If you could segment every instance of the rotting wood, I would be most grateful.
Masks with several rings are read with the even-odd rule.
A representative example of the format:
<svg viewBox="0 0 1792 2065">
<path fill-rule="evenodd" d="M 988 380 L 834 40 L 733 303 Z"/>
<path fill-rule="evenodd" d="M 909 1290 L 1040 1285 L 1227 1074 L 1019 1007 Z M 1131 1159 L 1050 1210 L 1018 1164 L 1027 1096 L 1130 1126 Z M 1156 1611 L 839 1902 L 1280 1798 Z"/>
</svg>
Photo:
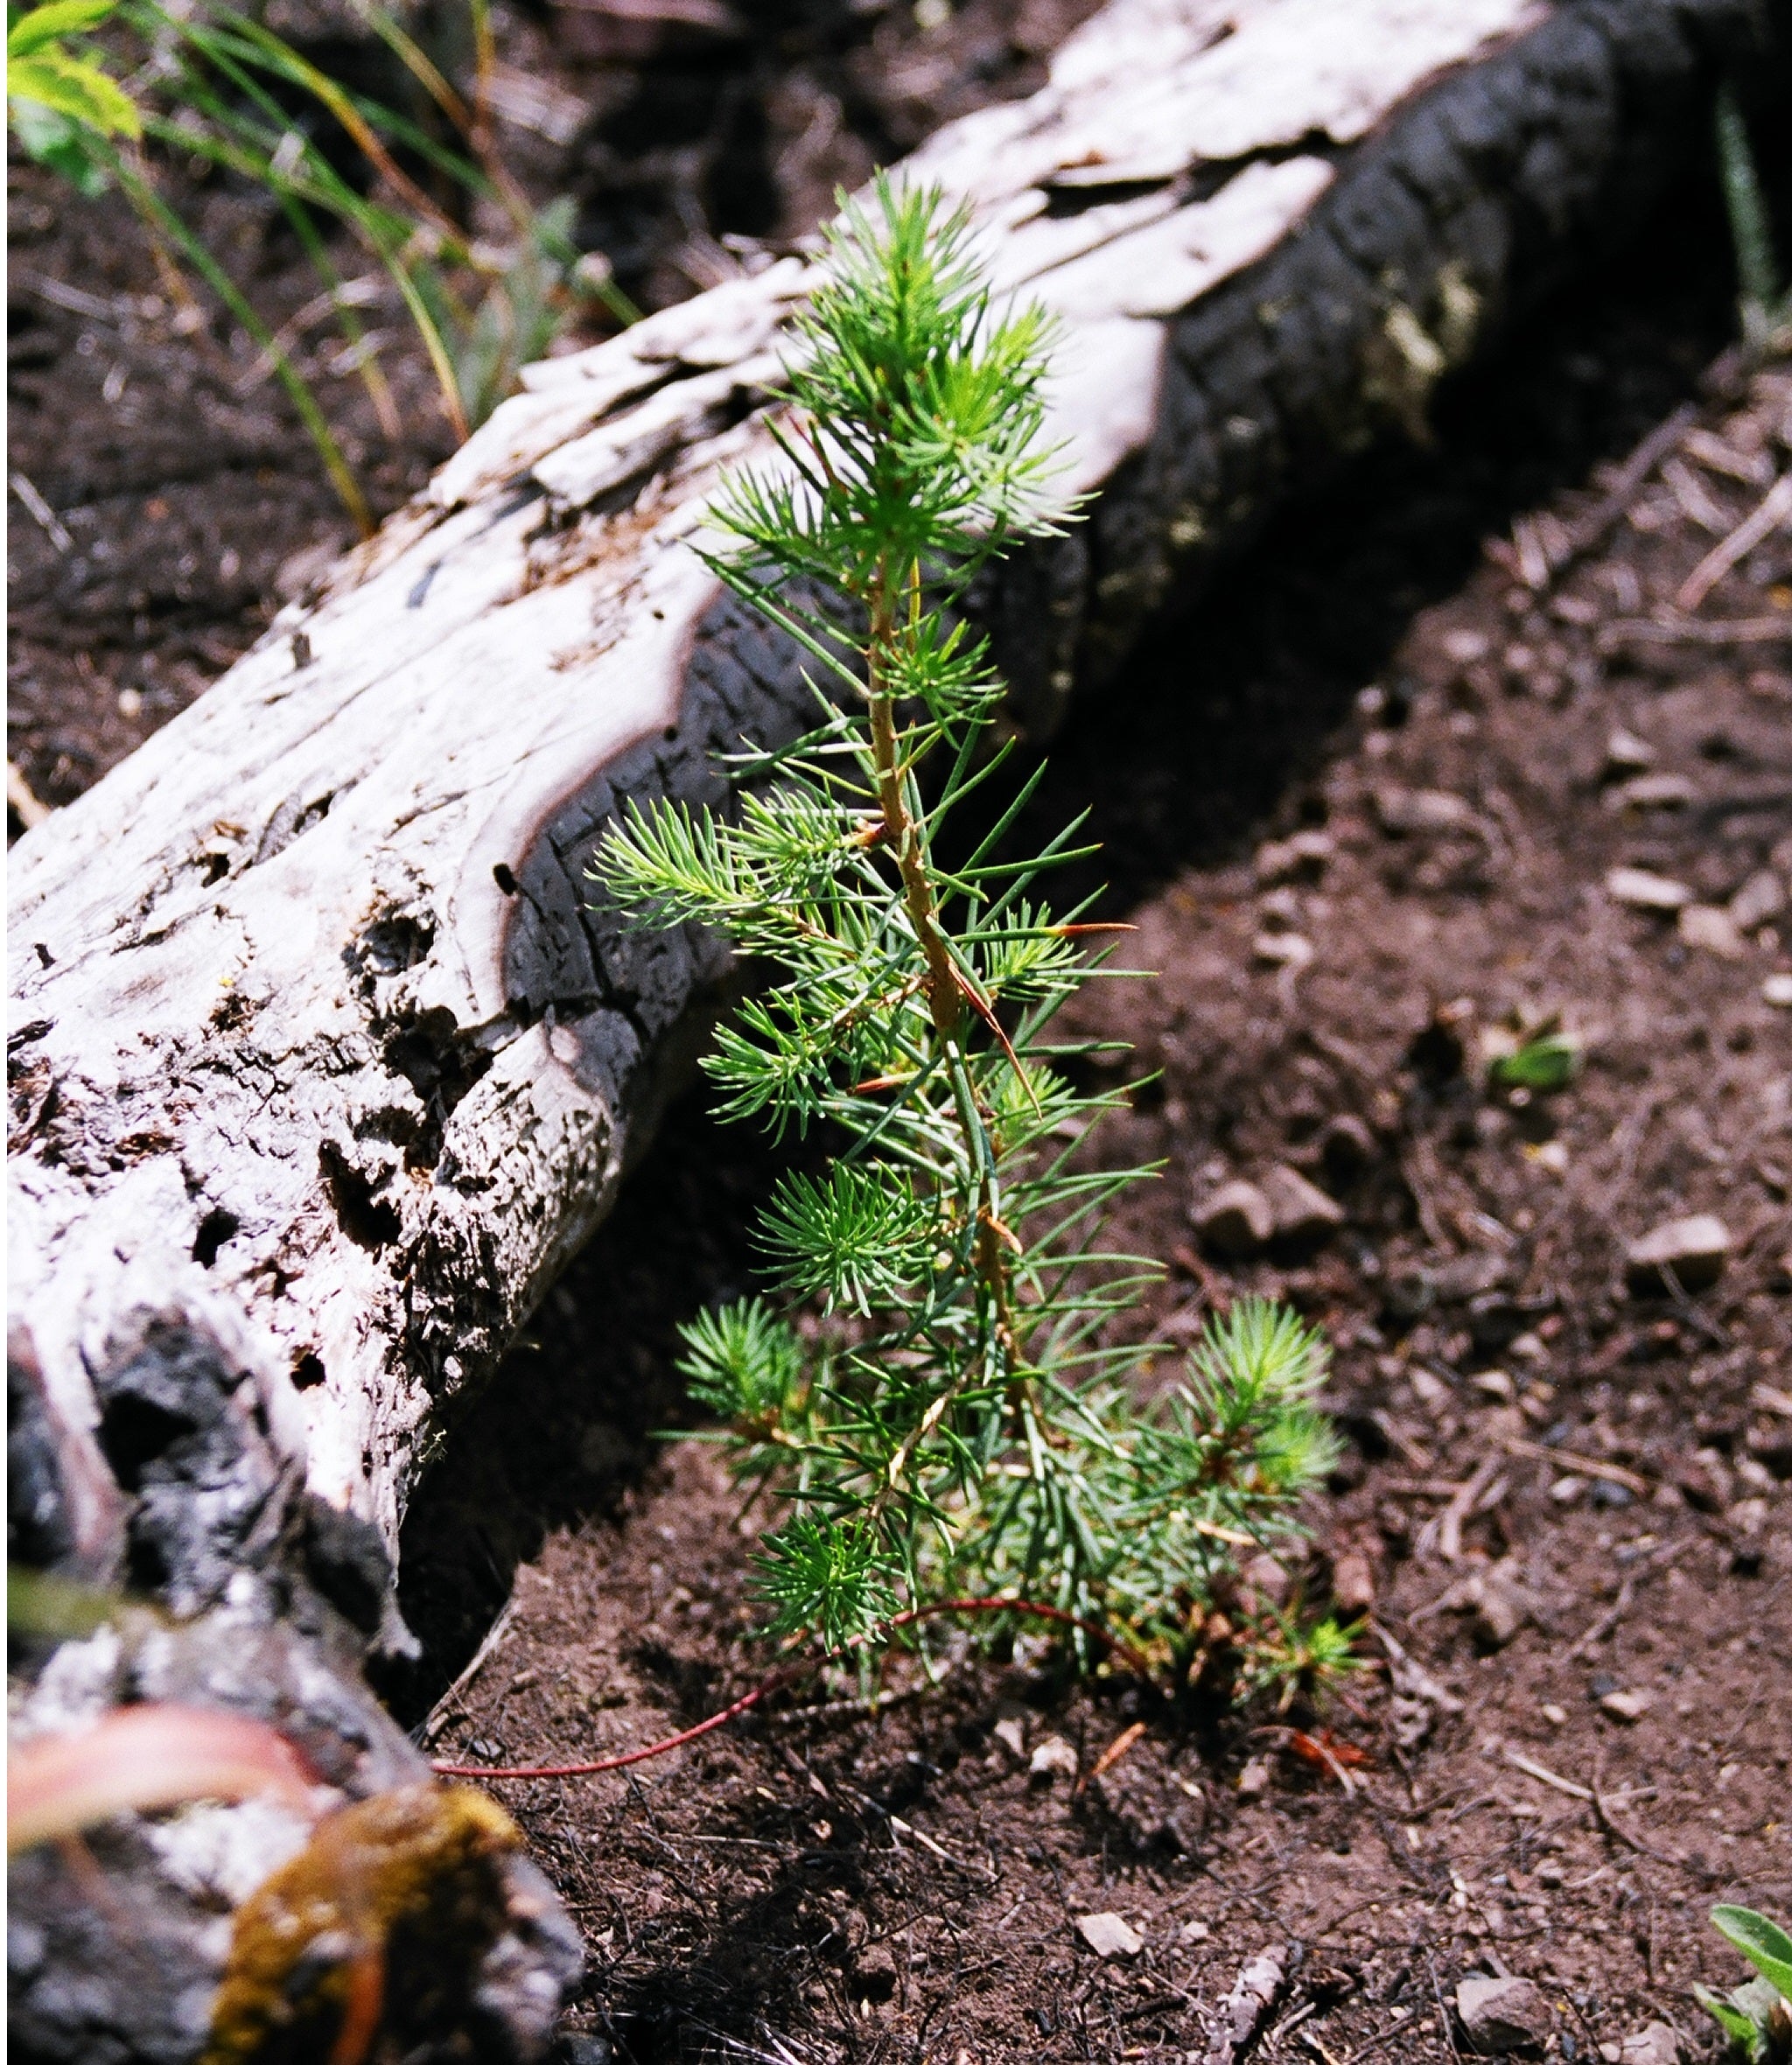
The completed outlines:
<svg viewBox="0 0 1792 2065">
<path fill-rule="evenodd" d="M 454 1411 L 608 1206 L 698 1040 L 725 963 L 712 942 L 631 936 L 586 902 L 585 864 L 619 798 L 716 794 L 715 750 L 790 733 L 807 715 L 799 658 L 718 592 L 687 546 L 719 468 L 768 451 L 758 411 L 809 270 L 793 257 L 657 316 L 607 345 L 542 366 L 419 498 L 324 578 L 227 677 L 78 803 L 26 834 L 11 857 L 10 1378 L 25 1554 L 153 1589 L 207 1636 L 193 1690 L 228 1705 L 263 1697 L 229 1667 L 253 1628 L 273 1627 L 311 1662 L 306 1726 L 322 1735 L 366 1639 L 399 1644 L 381 1556 Z M 1287 494 L 1382 434 L 1421 434 L 1432 391 L 1596 243 L 1618 238 L 1704 141 L 1710 80 L 1754 32 L 1748 0 L 1117 0 L 1060 52 L 1046 90 L 945 130 L 913 163 L 974 203 L 1003 284 L 1047 298 L 1066 322 L 1056 416 L 1088 521 L 1005 570 L 978 599 L 1034 735 L 1048 735 L 1072 692 L 1110 682 L 1144 625 L 1187 599 Z M 73 1950 L 52 1948 L 30 1983 L 44 2030 L 66 2037 Z M 131 1901 L 154 1908 L 160 1852 L 136 1844 Z M 558 1967 L 539 1944 L 514 1959 L 537 1993 Z M 366 1732 L 357 1691 L 336 1722 Z M 67 1941 L 88 1942 L 74 1888 Z M 376 1782 L 345 1762 L 346 1792 Z"/>
</svg>

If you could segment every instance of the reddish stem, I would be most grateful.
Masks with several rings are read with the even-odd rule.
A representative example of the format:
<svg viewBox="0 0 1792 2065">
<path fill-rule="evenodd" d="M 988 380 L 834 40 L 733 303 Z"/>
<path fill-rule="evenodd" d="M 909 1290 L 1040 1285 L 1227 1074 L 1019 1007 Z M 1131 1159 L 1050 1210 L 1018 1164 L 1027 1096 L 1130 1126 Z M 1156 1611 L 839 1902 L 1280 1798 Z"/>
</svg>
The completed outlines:
<svg viewBox="0 0 1792 2065">
<path fill-rule="evenodd" d="M 467 1766 L 437 1761 L 431 1767 L 438 1776 L 476 1779 L 540 1780 L 600 1774 L 651 1759 L 680 1747 L 747 1712 L 796 1678 L 844 1653 L 837 1648 L 816 1662 L 809 1661 L 781 1668 L 724 1709 L 689 1728 L 644 1747 L 608 1758 L 564 1765 L 522 1767 Z M 998 1597 L 977 1597 L 933 1602 L 895 1615 L 885 1625 L 894 1629 L 940 1614 L 1005 1611 L 1043 1618 L 1082 1632 L 1144 1674 L 1150 1666 L 1141 1652 L 1095 1623 L 1065 1610 L 1045 1603 Z M 868 1637 L 844 1646 L 858 1648 Z"/>
</svg>

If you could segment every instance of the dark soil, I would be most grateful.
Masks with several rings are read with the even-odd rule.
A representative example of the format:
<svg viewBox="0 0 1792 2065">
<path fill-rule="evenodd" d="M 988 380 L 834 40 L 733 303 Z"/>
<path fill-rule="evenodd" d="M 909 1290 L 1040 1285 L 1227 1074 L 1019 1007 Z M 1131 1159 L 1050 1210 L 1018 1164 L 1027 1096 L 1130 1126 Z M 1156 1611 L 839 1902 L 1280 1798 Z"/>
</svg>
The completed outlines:
<svg viewBox="0 0 1792 2065">
<path fill-rule="evenodd" d="M 1590 280 L 1446 403 L 1434 446 L 1378 457 L 1278 525 L 1234 580 L 1057 742 L 1040 822 L 1092 804 L 1113 907 L 1140 925 L 1130 957 L 1157 980 L 1096 990 L 1082 1026 L 1132 1040 L 1141 1088 L 1104 1152 L 1165 1162 L 1118 1229 L 1170 1270 L 1151 1312 L 1164 1378 L 1210 1309 L 1246 1289 L 1285 1296 L 1326 1329 L 1347 1452 L 1286 1578 L 1310 1600 L 1374 1592 L 1365 1670 L 1324 1715 L 1351 1785 L 1304 1757 L 1274 1715 L 1166 1701 L 1118 1674 L 1072 1686 L 1043 1641 L 996 1660 L 948 1647 L 937 1689 L 893 1666 L 877 1715 L 827 1682 L 628 1774 L 500 1788 L 585 1928 L 592 1961 L 568 2058 L 984 2061 L 1207 2056 L 1211 2011 L 1255 1953 L 1282 1943 L 1290 1977 L 1256 2055 L 1319 2062 L 1452 2057 L 1457 1980 L 1508 1970 L 1543 1984 L 1559 2059 L 1605 2057 L 1655 2016 L 1707 2044 L 1689 1985 L 1743 1976 L 1702 1918 L 1713 1898 L 1792 1909 L 1786 1629 L 1792 1579 L 1792 1040 L 1762 984 L 1787 970 L 1792 914 L 1724 933 L 1621 907 L 1604 886 L 1616 864 L 1674 877 L 1712 909 L 1765 871 L 1792 884 L 1792 556 L 1782 532 L 1722 579 L 1699 615 L 1753 624 L 1748 642 L 1650 642 L 1617 628 L 1656 613 L 1792 453 L 1792 373 L 1700 391 L 1730 323 L 1718 222 L 1700 201 L 1656 225 L 1645 261 Z M 625 1200 L 451 1445 L 406 1526 L 404 1606 L 428 1656 L 393 1698 L 452 1760 L 486 1765 L 606 1755 L 690 1725 L 755 1679 L 742 1599 L 749 1547 L 714 1449 L 651 1438 L 682 1413 L 671 1367 L 677 1320 L 752 1282 L 745 1226 L 776 1164 L 749 1133 L 716 1129 L 693 1102 L 678 1110 Z M 14 456 L 74 541 L 62 554 L 15 502 L 14 756 L 50 800 L 75 794 L 257 633 L 282 560 L 342 531 L 267 386 L 234 398 L 248 355 L 205 328 L 184 336 L 126 228 L 49 204 L 30 172 L 14 175 L 16 335 Z M 756 103 L 782 198 L 755 217 L 640 231 L 639 290 L 674 293 L 737 234 L 783 235 L 952 98 L 1029 85 L 1028 17 L 991 4 L 954 16 L 942 53 L 990 38 L 988 69 L 898 88 L 932 47 L 903 10 L 777 63 L 752 39 L 705 46 L 710 111 L 684 156 L 640 173 L 650 198 L 739 186 L 716 108 Z M 1345 1222 L 1317 1252 L 1228 1263 L 1204 1251 L 1194 1220 L 1220 1181 L 1292 1163 L 1339 1199 Z M 1529 584 L 1548 520 L 1582 520 L 1628 450 L 1692 396 L 1699 414 L 1616 523 L 1558 583 Z M 1550 1012 L 1585 1040 L 1586 1065 L 1564 1091 L 1522 1103 L 1488 1089 L 1483 1043 L 1512 1019 Z M 639 63 L 577 144 L 582 202 L 620 242 L 629 94 L 672 94 L 667 54 Z M 1732 1247 L 1713 1288 L 1631 1288 L 1623 1243 L 1693 1211 L 1721 1216 Z M 434 452 L 384 461 L 370 431 L 364 459 L 387 503 L 414 487 Z M 1096 1956 L 1074 1921 L 1114 1912 L 1143 1939 L 1132 1956 Z M 1285 881 L 1270 844 L 1300 829 L 1327 835 Z M 1084 1782 L 1029 1769 L 1050 1737 L 1069 1744 Z M 267 257 L 269 307 L 297 306 L 312 288 Z M 799 129 L 806 94 L 840 113 Z"/>
<path fill-rule="evenodd" d="M 1753 643 L 1634 643 L 1614 626 L 1650 617 L 1786 463 L 1792 374 L 1714 395 L 1608 536 L 1560 581 L 1533 590 L 1517 574 L 1544 520 L 1583 520 L 1627 452 L 1687 396 L 1723 337 L 1722 297 L 1692 268 L 1595 282 L 1446 410 L 1434 449 L 1388 454 L 1277 528 L 1227 595 L 1141 656 L 1126 691 L 1057 742 L 1042 823 L 1090 802 L 1136 962 L 1158 978 L 1096 990 L 1082 1026 L 1135 1043 L 1130 1074 L 1155 1071 L 1107 1152 L 1166 1165 L 1119 1229 L 1172 1270 L 1152 1320 L 1172 1348 L 1239 1291 L 1279 1293 L 1323 1324 L 1337 1354 L 1330 1402 L 1350 1443 L 1292 1578 L 1310 1601 L 1368 1582 L 1388 1646 L 1320 1723 L 1364 1756 L 1348 1795 L 1260 1712 L 1222 1716 L 1159 1701 L 1122 1676 L 1071 1689 L 1042 1642 L 1003 1662 L 958 1656 L 934 1691 L 898 1667 L 875 1719 L 830 1683 L 630 1774 L 503 1788 L 585 1926 L 593 1965 L 577 2025 L 620 2058 L 1202 2058 L 1212 2006 L 1266 1944 L 1292 1947 L 1268 2057 L 1451 2057 L 1457 1980 L 1509 1970 L 1545 1988 L 1559 2058 L 1606 2056 L 1655 2017 L 1706 2043 L 1690 1984 L 1743 1976 L 1702 1919 L 1714 1898 L 1792 1906 L 1787 1820 L 1792 1298 L 1792 1042 L 1762 984 L 1787 966 L 1785 916 L 1752 927 L 1730 958 L 1611 900 L 1609 869 L 1646 867 L 1718 906 L 1761 870 L 1792 876 L 1792 556 L 1777 538 L 1716 586 L 1702 616 L 1751 620 Z M 676 1320 L 752 1282 L 742 1224 L 773 1171 L 765 1150 L 687 1108 L 422 1497 L 406 1531 L 407 1606 L 443 1677 L 512 1600 L 477 1670 L 434 1713 L 436 1749 L 476 1764 L 601 1757 L 690 1725 L 753 1681 L 738 1639 L 748 1549 L 714 1450 L 643 1442 L 680 1412 L 669 1372 Z M 1293 1164 L 1338 1196 L 1346 1223 L 1318 1254 L 1229 1264 L 1203 1252 L 1192 1220 L 1220 1181 Z M 1733 1243 L 1721 1282 L 1695 1297 L 1632 1293 L 1622 1247 L 1662 1221 L 1715 1211 Z M 1554 1012 L 1586 1042 L 1584 1069 L 1560 1095 L 1523 1102 L 1488 1088 L 1484 1040 Z M 1042 1740 L 1068 1740 L 1083 1773 L 1138 1719 L 1146 1733 L 1084 1789 L 1029 1774 Z M 1292 880 L 1262 879 L 1260 849 L 1304 828 L 1331 841 Z M 1074 1923 L 1115 1911 L 1144 1939 L 1137 1956 L 1098 1958 Z"/>
</svg>

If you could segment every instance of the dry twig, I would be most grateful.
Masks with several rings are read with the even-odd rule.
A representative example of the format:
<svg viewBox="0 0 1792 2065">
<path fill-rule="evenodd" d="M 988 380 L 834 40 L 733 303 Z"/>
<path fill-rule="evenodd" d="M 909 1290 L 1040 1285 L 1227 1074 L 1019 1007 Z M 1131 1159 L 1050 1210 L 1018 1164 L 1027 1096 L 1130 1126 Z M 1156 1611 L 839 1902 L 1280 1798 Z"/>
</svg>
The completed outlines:
<svg viewBox="0 0 1792 2065">
<path fill-rule="evenodd" d="M 1675 598 L 1677 607 L 1688 612 L 1697 610 L 1712 589 L 1749 551 L 1792 518 L 1792 471 L 1780 478 L 1748 517 L 1707 554 L 1684 583 Z"/>
</svg>

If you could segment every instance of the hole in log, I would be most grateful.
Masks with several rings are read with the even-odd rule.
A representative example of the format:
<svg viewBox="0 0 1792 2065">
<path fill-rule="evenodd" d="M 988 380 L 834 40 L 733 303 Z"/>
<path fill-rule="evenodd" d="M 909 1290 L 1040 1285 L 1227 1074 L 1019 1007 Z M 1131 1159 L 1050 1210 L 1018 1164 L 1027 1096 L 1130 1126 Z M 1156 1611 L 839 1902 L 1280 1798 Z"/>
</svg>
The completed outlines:
<svg viewBox="0 0 1792 2065">
<path fill-rule="evenodd" d="M 400 973 L 420 963 L 426 956 L 434 941 L 435 928 L 430 921 L 402 913 L 388 915 L 370 924 L 360 936 L 357 950 L 351 948 L 344 958 L 360 962 L 380 976 Z"/>
<path fill-rule="evenodd" d="M 200 1225 L 192 1251 L 192 1258 L 206 1269 L 213 1267 L 221 1248 L 234 1237 L 240 1229 L 240 1222 L 235 1215 L 222 1207 L 216 1207 L 206 1213 Z"/>
<path fill-rule="evenodd" d="M 376 1198 L 367 1177 L 350 1165 L 340 1149 L 326 1140 L 319 1145 L 319 1164 L 332 1202 L 342 1228 L 352 1241 L 370 1251 L 377 1252 L 397 1238 L 402 1228 L 399 1214 L 391 1203 Z"/>
<path fill-rule="evenodd" d="M 441 1007 L 427 1012 L 388 1038 L 382 1053 L 387 1068 L 408 1082 L 425 1106 L 426 1118 L 405 1149 L 406 1167 L 420 1169 L 434 1168 L 440 1158 L 444 1122 L 490 1066 L 492 1057 L 460 1034 L 454 1014 Z"/>
<path fill-rule="evenodd" d="M 325 1364 L 314 1352 L 306 1349 L 295 1359 L 292 1369 L 292 1381 L 295 1388 L 304 1390 L 325 1383 L 327 1374 Z"/>
</svg>

